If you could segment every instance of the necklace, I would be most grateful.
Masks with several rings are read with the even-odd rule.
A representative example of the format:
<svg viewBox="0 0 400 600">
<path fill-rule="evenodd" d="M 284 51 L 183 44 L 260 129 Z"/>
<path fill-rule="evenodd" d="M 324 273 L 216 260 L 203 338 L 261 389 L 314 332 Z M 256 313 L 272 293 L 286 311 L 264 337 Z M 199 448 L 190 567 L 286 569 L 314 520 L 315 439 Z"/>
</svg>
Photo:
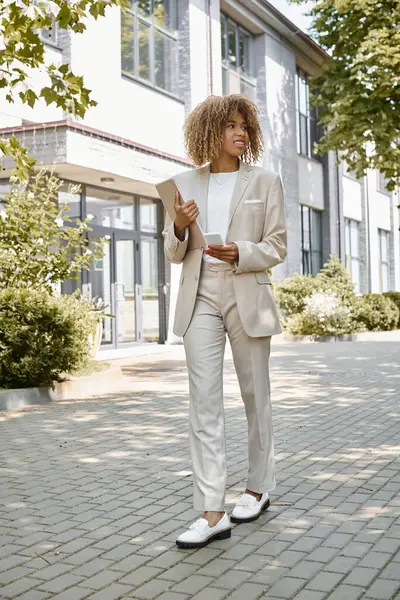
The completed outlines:
<svg viewBox="0 0 400 600">
<path fill-rule="evenodd" d="M 232 175 L 238 171 L 233 171 L 231 172 L 230 172 L 229 176 L 225 178 L 226 177 L 224 177 L 222 182 L 219 181 L 215 173 L 211 173 L 216 183 L 221 187 L 228 181 L 229 181 Z M 226 173 L 223 174 L 226 175 Z"/>
</svg>

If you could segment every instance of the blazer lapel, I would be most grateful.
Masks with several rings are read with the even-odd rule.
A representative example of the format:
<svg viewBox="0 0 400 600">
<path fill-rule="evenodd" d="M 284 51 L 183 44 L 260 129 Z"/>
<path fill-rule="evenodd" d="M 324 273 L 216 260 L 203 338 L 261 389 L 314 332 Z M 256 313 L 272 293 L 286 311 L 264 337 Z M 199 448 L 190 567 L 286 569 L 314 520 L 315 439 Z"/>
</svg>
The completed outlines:
<svg viewBox="0 0 400 600">
<path fill-rule="evenodd" d="M 233 217 L 236 211 L 245 191 L 255 172 L 252 166 L 240 161 L 239 171 L 235 187 L 232 196 L 230 207 L 229 215 L 228 230 L 232 222 Z"/>
</svg>

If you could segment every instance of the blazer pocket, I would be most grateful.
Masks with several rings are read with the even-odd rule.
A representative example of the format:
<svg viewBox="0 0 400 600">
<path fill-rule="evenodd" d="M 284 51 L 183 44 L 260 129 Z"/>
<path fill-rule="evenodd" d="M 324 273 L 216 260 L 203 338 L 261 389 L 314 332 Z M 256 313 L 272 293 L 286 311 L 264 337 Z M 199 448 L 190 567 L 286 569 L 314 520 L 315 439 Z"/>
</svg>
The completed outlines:
<svg viewBox="0 0 400 600">
<path fill-rule="evenodd" d="M 255 199 L 249 199 L 244 201 L 244 204 L 250 204 L 255 205 L 260 204 L 264 204 L 264 202 L 263 200 Z"/>
<path fill-rule="evenodd" d="M 257 272 L 255 274 L 257 282 L 257 283 L 262 284 L 267 284 L 271 285 L 271 282 L 268 273 L 264 272 Z"/>
</svg>

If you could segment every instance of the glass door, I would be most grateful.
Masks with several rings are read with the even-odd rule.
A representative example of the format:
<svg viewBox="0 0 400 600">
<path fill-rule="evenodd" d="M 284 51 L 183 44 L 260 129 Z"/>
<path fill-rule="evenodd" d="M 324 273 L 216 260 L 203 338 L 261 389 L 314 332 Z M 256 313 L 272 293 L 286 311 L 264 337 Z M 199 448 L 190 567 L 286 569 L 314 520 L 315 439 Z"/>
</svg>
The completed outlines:
<svg viewBox="0 0 400 600">
<path fill-rule="evenodd" d="M 136 266 L 136 244 L 134 239 L 124 239 L 117 233 L 114 237 L 115 241 L 114 245 L 115 255 L 115 309 L 116 331 L 117 345 L 140 341 L 140 335 L 138 335 L 137 319 L 140 312 L 137 301 Z"/>
</svg>

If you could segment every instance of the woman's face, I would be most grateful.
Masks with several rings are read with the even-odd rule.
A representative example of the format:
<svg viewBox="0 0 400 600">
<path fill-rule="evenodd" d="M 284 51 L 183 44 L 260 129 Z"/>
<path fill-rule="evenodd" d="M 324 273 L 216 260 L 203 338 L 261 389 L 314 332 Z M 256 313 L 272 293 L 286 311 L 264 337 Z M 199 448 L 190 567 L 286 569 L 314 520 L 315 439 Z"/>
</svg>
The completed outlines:
<svg viewBox="0 0 400 600">
<path fill-rule="evenodd" d="M 249 143 L 249 137 L 247 124 L 243 115 L 237 112 L 236 114 L 232 115 L 226 124 L 224 131 L 221 150 L 231 156 L 236 157 L 240 157 L 246 149 Z"/>
</svg>

